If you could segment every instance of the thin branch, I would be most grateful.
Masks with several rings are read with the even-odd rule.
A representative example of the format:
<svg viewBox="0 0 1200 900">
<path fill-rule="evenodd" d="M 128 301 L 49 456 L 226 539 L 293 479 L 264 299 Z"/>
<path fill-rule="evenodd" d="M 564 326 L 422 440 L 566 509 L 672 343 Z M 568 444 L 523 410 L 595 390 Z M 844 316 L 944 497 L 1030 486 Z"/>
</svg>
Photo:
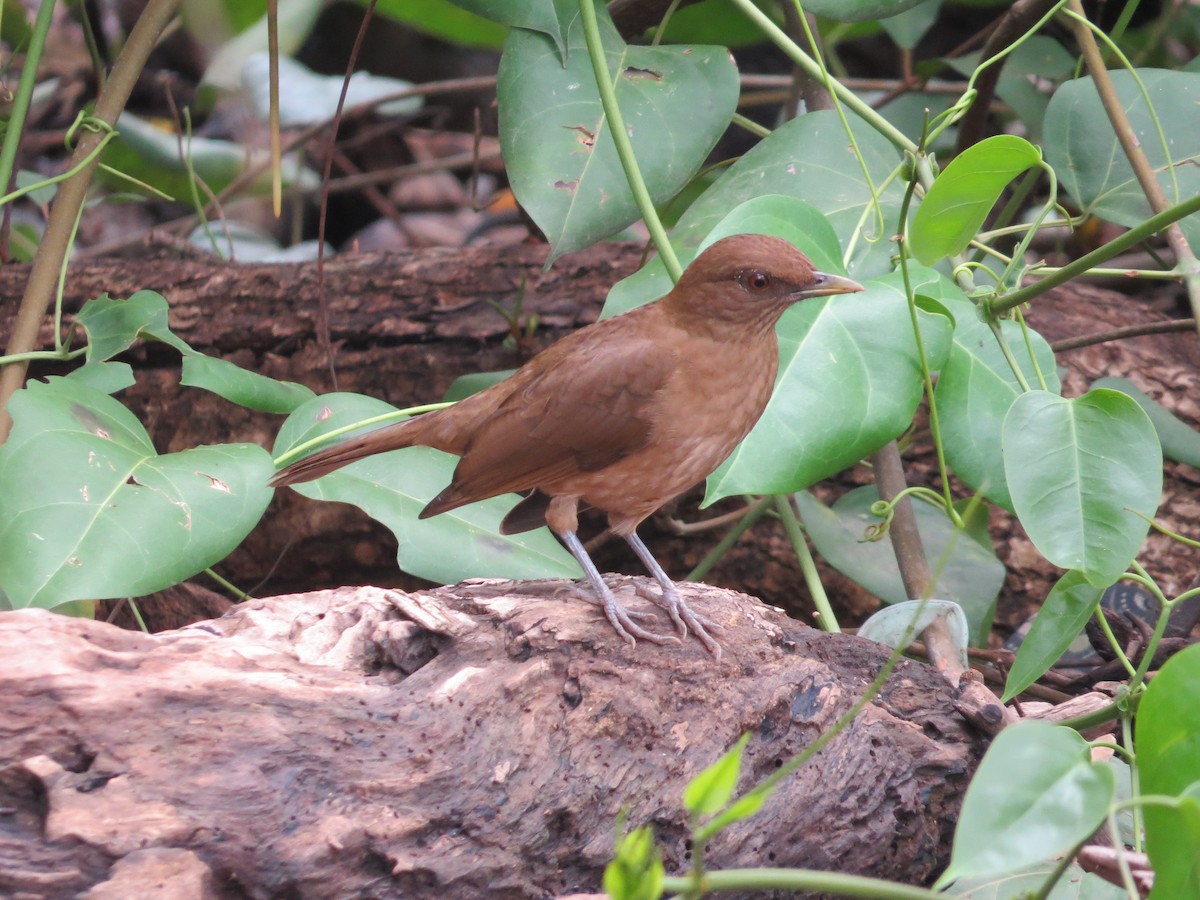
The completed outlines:
<svg viewBox="0 0 1200 900">
<path fill-rule="evenodd" d="M 74 176 L 61 185 L 50 212 L 38 252 L 34 259 L 5 355 L 25 353 L 35 350 L 42 319 L 54 298 L 60 270 L 69 253 L 76 220 L 85 200 L 98 160 L 94 158 Z M 97 100 L 92 117 L 110 127 L 114 127 L 142 70 L 160 35 L 177 13 L 181 0 L 150 0 L 135 24 Z M 0 442 L 7 439 L 13 421 L 5 409 L 10 396 L 24 384 L 28 363 L 18 362 L 0 369 Z M 83 129 L 69 166 L 79 165 L 95 151 L 105 136 L 100 130 Z"/>
<path fill-rule="evenodd" d="M 1127 338 L 1155 334 L 1190 331 L 1197 330 L 1197 320 L 1193 318 L 1151 323 L 1122 327 L 1087 335 L 1064 339 L 1051 344 L 1051 348 L 1055 353 Z"/>
<path fill-rule="evenodd" d="M 1121 102 L 1118 97 L 1080 0 L 1069 0 L 1070 20 L 1095 87 L 1118 140 L 1154 213 L 1161 213 L 1172 205 L 1163 191 L 1153 168 L 1145 155 Z M 1174 252 L 1187 289 L 1194 316 L 1200 317 L 1200 265 L 1177 221 L 1166 228 L 1167 240 Z"/>
</svg>

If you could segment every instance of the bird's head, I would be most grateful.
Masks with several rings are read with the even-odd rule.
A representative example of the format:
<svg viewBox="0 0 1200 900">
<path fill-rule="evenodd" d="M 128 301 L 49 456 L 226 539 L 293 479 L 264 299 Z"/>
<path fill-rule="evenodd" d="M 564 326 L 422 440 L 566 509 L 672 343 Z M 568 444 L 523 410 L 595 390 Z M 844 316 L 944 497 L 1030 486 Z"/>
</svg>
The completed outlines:
<svg viewBox="0 0 1200 900">
<path fill-rule="evenodd" d="M 688 267 L 678 283 L 663 300 L 675 314 L 689 319 L 700 317 L 714 323 L 724 322 L 771 328 L 786 309 L 796 302 L 809 298 L 862 291 L 863 286 L 846 277 L 824 273 L 815 269 L 808 257 L 784 239 L 760 234 L 741 234 L 721 239 L 704 250 Z"/>
</svg>

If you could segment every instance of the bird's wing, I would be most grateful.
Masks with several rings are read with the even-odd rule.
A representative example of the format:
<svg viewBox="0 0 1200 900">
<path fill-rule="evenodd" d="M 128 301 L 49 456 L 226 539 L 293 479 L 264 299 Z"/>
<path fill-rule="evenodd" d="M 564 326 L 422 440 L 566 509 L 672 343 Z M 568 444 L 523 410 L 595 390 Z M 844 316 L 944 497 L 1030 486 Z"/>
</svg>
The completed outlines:
<svg viewBox="0 0 1200 900">
<path fill-rule="evenodd" d="M 427 516 L 505 492 L 529 490 L 575 473 L 604 469 L 646 445 L 652 426 L 647 409 L 675 366 L 670 351 L 625 329 L 613 329 L 587 358 L 566 346 L 540 374 L 511 394 L 476 430 L 448 488 L 424 511 Z"/>
</svg>

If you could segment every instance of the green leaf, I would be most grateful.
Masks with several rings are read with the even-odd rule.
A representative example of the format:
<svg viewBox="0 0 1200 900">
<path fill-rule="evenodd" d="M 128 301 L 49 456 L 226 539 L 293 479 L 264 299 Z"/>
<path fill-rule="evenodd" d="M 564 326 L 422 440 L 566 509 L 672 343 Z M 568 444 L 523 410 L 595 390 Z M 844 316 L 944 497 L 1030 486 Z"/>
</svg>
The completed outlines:
<svg viewBox="0 0 1200 900">
<path fill-rule="evenodd" d="M 889 534 L 878 541 L 864 541 L 866 529 L 881 522 L 869 509 L 879 498 L 875 486 L 867 485 L 844 494 L 830 509 L 806 491 L 796 495 L 796 500 L 807 532 L 818 551 L 830 564 L 886 603 L 901 603 L 909 599 L 900 575 Z M 1003 584 L 1005 569 L 992 552 L 956 529 L 951 521 L 936 508 L 923 502 L 914 502 L 913 507 L 930 571 L 938 576 L 930 596 L 957 602 L 967 616 L 972 646 L 980 646 L 985 642 L 999 591 Z"/>
<path fill-rule="evenodd" d="M 1073 730 L 1027 719 L 1003 730 L 989 748 L 968 788 L 956 832 L 950 866 L 934 887 L 941 887 L 958 878 L 993 877 L 1016 872 L 1063 853 L 1080 843 L 1102 823 L 1116 788 L 1112 769 L 1091 763 L 1088 744 Z"/>
<path fill-rule="evenodd" d="M 233 91 L 239 87 L 243 64 L 251 54 L 268 50 L 268 26 L 264 8 L 263 14 L 251 25 L 220 45 L 211 56 L 208 66 L 201 81 L 201 87 Z M 289 0 L 278 7 L 277 24 L 279 41 L 278 52 L 286 57 L 294 55 L 311 32 L 321 10 L 326 5 L 324 0 Z"/>
<path fill-rule="evenodd" d="M 847 113 L 854 136 L 854 148 L 835 111 L 817 111 L 795 118 L 776 129 L 733 164 L 682 216 L 671 236 L 680 248 L 696 247 L 731 210 L 750 199 L 769 193 L 802 199 L 825 214 L 843 246 L 851 248 L 846 265 L 849 275 L 859 280 L 890 272 L 893 248 L 886 235 L 879 232 L 871 192 L 862 172 L 864 163 L 874 184 L 884 184 L 900 160 L 897 152 L 888 141 L 854 115 Z M 903 196 L 903 187 L 894 179 L 879 195 L 879 209 L 885 223 L 897 221 Z"/>
<path fill-rule="evenodd" d="M 183 361 L 181 384 L 208 390 L 231 402 L 250 409 L 286 415 L 314 397 L 314 391 L 298 383 L 281 381 L 246 370 L 229 361 L 206 356 L 186 356 Z"/>
<path fill-rule="evenodd" d="M 174 585 L 226 557 L 257 523 L 271 496 L 265 482 L 272 470 L 270 457 L 259 447 L 247 443 L 205 447 L 159 456 L 138 420 L 116 400 L 71 378 L 51 378 L 45 383 L 33 382 L 13 396 L 10 408 L 15 423 L 10 438 L 0 449 L 0 584 L 14 607 L 52 607 L 69 601 L 143 595 Z"/>
<path fill-rule="evenodd" d="M 803 301 L 786 312 L 780 323 L 780 368 L 775 391 L 755 429 L 709 479 L 705 503 L 740 493 L 793 493 L 860 461 L 908 428 L 923 393 L 920 365 L 899 273 L 868 281 L 865 293 Z M 947 338 L 952 325 L 947 316 L 920 312 L 923 336 L 935 348 Z"/>
<path fill-rule="evenodd" d="M 1081 572 L 1072 570 L 1063 575 L 1048 594 L 1019 649 L 1008 676 L 1002 701 L 1007 702 L 1022 692 L 1050 669 L 1083 630 L 1088 620 L 1096 609 L 1105 590 L 1090 584 Z"/>
<path fill-rule="evenodd" d="M 106 361 L 108 362 L 91 362 L 69 373 L 66 377 L 74 381 L 81 383 L 106 394 L 114 394 L 134 384 L 136 380 L 131 367 L 128 363 Z"/>
<path fill-rule="evenodd" d="M 605 869 L 602 882 L 605 893 L 612 900 L 657 900 L 662 895 L 665 872 L 660 851 L 654 840 L 653 832 L 650 826 L 642 826 L 618 840 L 614 859 Z"/>
<path fill-rule="evenodd" d="M 508 31 L 502 23 L 538 30 L 536 14 L 548 12 L 546 29 L 561 44 L 560 30 L 548 4 L 531 1 L 523 2 L 488 3 L 483 0 L 461 0 L 453 4 L 448 0 L 378 0 L 375 10 L 378 14 L 459 46 L 481 47 L 499 50 Z M 529 16 L 521 18 L 520 13 L 528 12 Z M 365 5 L 365 0 L 359 0 L 360 5 Z M 509 19 L 502 18 L 507 11 Z"/>
<path fill-rule="evenodd" d="M 1125 226 L 1138 225 L 1153 213 L 1107 118 L 1092 80 L 1086 77 L 1067 82 L 1056 91 L 1047 110 L 1044 139 L 1047 159 L 1058 174 L 1063 186 L 1085 211 Z M 1195 115 L 1200 99 L 1200 73 L 1138 68 L 1153 108 L 1148 107 L 1130 72 L 1116 69 L 1110 73 L 1113 87 L 1129 121 L 1135 139 L 1158 176 L 1169 203 L 1178 203 L 1200 193 L 1200 116 Z M 1200 214 L 1193 214 L 1178 222 L 1191 245 L 1200 245 Z M 1169 161 L 1155 119 L 1167 134 L 1170 153 Z"/>
<path fill-rule="evenodd" d="M 167 343 L 186 355 L 194 352 L 188 344 L 177 337 L 170 331 L 168 323 L 168 304 L 162 294 L 144 289 L 124 300 L 112 298 L 106 294 L 86 302 L 75 319 L 88 335 L 88 360 L 93 363 L 106 360 L 129 348 L 139 337 L 149 337 Z"/>
<path fill-rule="evenodd" d="M 745 233 L 769 234 L 787 240 L 807 255 L 817 269 L 831 274 L 843 272 L 840 248 L 837 237 L 825 216 L 811 204 L 795 197 L 769 194 L 752 198 L 739 205 L 718 222 L 696 247 L 681 245 L 676 248 L 681 265 L 686 266 L 702 251 L 722 238 Z M 638 271 L 617 283 L 609 292 L 602 314 L 604 318 L 621 313 L 659 298 L 671 290 L 672 282 L 660 258 L 656 257 Z"/>
<path fill-rule="evenodd" d="M 671 16 L 660 43 L 670 44 L 719 44 L 730 48 L 761 43 L 763 39 L 762 29 L 742 12 L 732 0 L 707 0 L 689 5 L 680 5 Z M 755 0 L 755 5 L 766 15 L 782 27 L 784 20 L 778 4 L 769 0 Z"/>
<path fill-rule="evenodd" d="M 566 67 L 552 41 L 542 33 L 513 28 L 505 44 L 497 82 L 501 146 L 513 191 L 521 204 L 552 242 L 550 260 L 603 239 L 638 219 L 639 213 L 622 168 L 601 105 L 579 18 L 570 27 Z M 739 87 L 737 69 L 724 47 L 630 47 L 623 42 L 602 5 L 597 9 L 607 65 L 641 172 L 654 203 L 664 204 L 691 180 L 728 124 L 736 106 Z"/>
<path fill-rule="evenodd" d="M 921 600 L 913 599 L 887 606 L 873 613 L 858 629 L 857 636 L 903 650 L 904 650 L 938 619 L 943 620 L 960 664 L 964 670 L 969 667 L 968 648 L 970 643 L 968 622 L 961 606 L 953 601 L 933 599 Z"/>
<path fill-rule="evenodd" d="M 1149 684 L 1139 705 L 1135 732 L 1138 770 L 1143 794 L 1176 797 L 1189 796 L 1175 809 L 1154 805 L 1144 806 L 1147 850 L 1156 875 L 1151 900 L 1200 896 L 1200 858 L 1195 851 L 1200 842 L 1200 805 L 1196 799 L 1196 779 L 1200 772 L 1200 720 L 1196 717 L 1200 706 L 1200 646 L 1193 645 L 1172 656 Z"/>
<path fill-rule="evenodd" d="M 689 782 L 683 794 L 683 807 L 694 817 L 713 815 L 725 807 L 732 796 L 740 774 L 742 757 L 750 737 L 750 733 L 744 733 L 737 743 L 714 763 L 702 771 Z"/>
<path fill-rule="evenodd" d="M 937 18 L 941 7 L 941 0 L 922 0 L 915 5 L 880 22 L 882 27 L 899 47 L 910 50 L 914 49 L 920 41 L 933 25 Z"/>
<path fill-rule="evenodd" d="M 446 402 L 455 402 L 487 388 L 509 377 L 515 373 L 516 369 L 473 373 L 456 378 L 450 386 L 442 399 Z"/>
<path fill-rule="evenodd" d="M 1013 512 L 1013 507 L 1005 474 L 1000 441 L 1004 417 L 1022 390 L 990 329 L 980 320 L 971 301 L 960 298 L 946 301 L 956 321 L 952 348 L 939 376 L 935 394 L 941 424 L 943 445 L 948 463 L 960 479 L 993 502 Z M 1036 375 L 1018 323 L 1007 321 L 1001 323 L 1001 329 L 1028 383 L 1037 384 Z M 1058 393 L 1060 386 L 1053 351 L 1040 335 L 1030 329 L 1029 334 L 1034 356 L 1051 392 Z"/>
<path fill-rule="evenodd" d="M 1152 517 L 1158 507 L 1162 483 L 1162 458 L 1158 440 L 1149 418 L 1131 398 L 1118 392 L 1100 389 L 1070 400 L 1042 391 L 1030 391 L 1016 399 L 1004 421 L 1001 440 L 1006 477 L 1016 513 L 1034 545 L 1053 565 L 1078 570 L 1095 586 L 1105 587 L 1117 580 L 1133 560 L 1150 526 L 1139 516 Z"/>
<path fill-rule="evenodd" d="M 1022 138 L 1011 135 L 998 135 L 985 139 L 963 151 L 939 174 L 914 215 L 909 235 L 909 243 L 916 258 L 927 266 L 961 252 L 978 232 L 1006 186 L 1019 175 L 1040 162 L 1041 153 Z"/>
<path fill-rule="evenodd" d="M 1200 469 L 1200 433 L 1183 422 L 1127 379 L 1118 377 L 1104 377 L 1093 382 L 1091 388 L 1106 388 L 1123 392 L 1133 398 L 1149 417 L 1159 438 L 1164 456 Z"/>
<path fill-rule="evenodd" d="M 806 0 L 804 7 L 805 11 L 839 22 L 849 23 L 864 22 L 871 20 L 882 19 L 902 13 L 919 5 L 927 0 Z"/>
<path fill-rule="evenodd" d="M 961 878 L 944 891 L 945 896 L 967 898 L 971 900 L 1012 900 L 1037 897 L 1040 890 L 1050 877 L 1057 874 L 1057 862 L 1043 862 L 1009 875 L 980 878 Z M 1128 895 L 1123 888 L 1113 884 L 1094 874 L 1086 872 L 1076 863 L 1071 863 L 1061 875 L 1045 900 L 1128 900 Z"/>
<path fill-rule="evenodd" d="M 422 521 L 417 518 L 420 511 L 450 481 L 458 458 L 429 448 L 416 447 L 369 457 L 312 482 L 293 486 L 298 492 L 313 499 L 332 500 L 354 504 L 394 532 L 399 543 L 397 562 L 404 571 L 439 583 L 453 583 L 469 577 L 535 578 L 540 577 L 578 577 L 581 573 L 576 562 L 545 528 L 519 535 L 499 535 L 500 522 L 519 497 L 510 494 L 481 501 Z M 342 393 L 319 396 L 297 408 L 283 424 L 273 449 L 276 456 L 334 429 L 396 410 L 382 401 L 359 395 Z"/>
<path fill-rule="evenodd" d="M 119 136 L 106 147 L 101 160 L 110 167 L 147 183 L 178 200 L 186 200 L 190 195 L 191 179 L 181 153 L 188 155 L 196 174 L 214 192 L 220 192 L 247 169 L 265 160 L 267 150 L 255 150 L 234 142 L 203 137 L 179 138 L 175 133 L 162 130 L 129 112 L 123 112 L 118 122 Z M 315 172 L 302 166 L 294 154 L 283 157 L 281 169 L 284 187 L 316 188 L 321 183 Z M 247 193 L 264 196 L 271 190 L 271 175 L 268 167 L 245 189 Z M 114 180 L 124 191 L 129 186 L 126 180 Z"/>
</svg>

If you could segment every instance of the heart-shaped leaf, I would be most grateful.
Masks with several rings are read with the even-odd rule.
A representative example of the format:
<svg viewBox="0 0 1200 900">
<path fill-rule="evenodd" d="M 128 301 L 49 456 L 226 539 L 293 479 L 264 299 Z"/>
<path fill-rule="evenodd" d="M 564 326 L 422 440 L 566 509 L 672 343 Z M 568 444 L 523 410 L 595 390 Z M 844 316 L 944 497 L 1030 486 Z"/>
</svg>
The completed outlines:
<svg viewBox="0 0 1200 900">
<path fill-rule="evenodd" d="M 1047 110 L 1044 139 L 1047 159 L 1060 177 L 1062 185 L 1086 211 L 1125 226 L 1137 225 L 1151 215 L 1151 208 L 1114 133 L 1092 80 L 1086 77 L 1067 82 L 1056 91 Z M 1139 68 L 1136 73 L 1142 80 L 1152 106 L 1148 106 L 1130 71 L 1116 70 L 1109 75 L 1135 138 L 1155 172 L 1169 202 L 1178 203 L 1200 193 L 1200 117 L 1196 113 L 1200 99 L 1200 73 Z M 1200 214 L 1193 214 L 1178 222 L 1192 246 L 1200 246 Z M 1159 130 L 1161 124 L 1167 132 L 1165 141 Z"/>
<path fill-rule="evenodd" d="M 497 89 L 501 146 L 511 185 L 517 199 L 551 241 L 550 260 L 605 238 L 638 219 L 639 213 L 615 147 L 601 103 L 580 20 L 576 19 L 569 29 L 565 67 L 552 40 L 543 34 L 515 27 L 507 39 L 498 74 Z M 660 205 L 675 195 L 698 170 L 733 116 L 739 90 L 737 70 L 727 50 L 721 47 L 631 47 L 623 42 L 602 6 L 597 10 L 607 66 L 638 164 L 653 201 Z"/>
<path fill-rule="evenodd" d="M 228 444 L 159 455 L 138 420 L 115 399 L 74 379 L 52 378 L 45 383 L 33 382 L 12 397 L 13 432 L 0 451 L 0 585 L 14 607 L 33 606 L 51 607 L 73 600 L 138 596 L 174 585 L 226 557 L 257 523 L 271 496 L 265 483 L 272 470 L 270 458 L 258 445 Z"/>
<path fill-rule="evenodd" d="M 1162 483 L 1162 454 L 1152 423 L 1133 399 L 1119 392 L 1099 388 L 1072 400 L 1042 391 L 1029 391 L 1016 399 L 1003 422 L 1001 439 L 1005 472 L 1014 507 L 1023 527 L 1039 551 L 1053 564 L 1077 570 L 1095 587 L 1112 585 L 1133 560 L 1150 526 L 1141 516 L 1152 517 L 1158 507 Z"/>
</svg>

